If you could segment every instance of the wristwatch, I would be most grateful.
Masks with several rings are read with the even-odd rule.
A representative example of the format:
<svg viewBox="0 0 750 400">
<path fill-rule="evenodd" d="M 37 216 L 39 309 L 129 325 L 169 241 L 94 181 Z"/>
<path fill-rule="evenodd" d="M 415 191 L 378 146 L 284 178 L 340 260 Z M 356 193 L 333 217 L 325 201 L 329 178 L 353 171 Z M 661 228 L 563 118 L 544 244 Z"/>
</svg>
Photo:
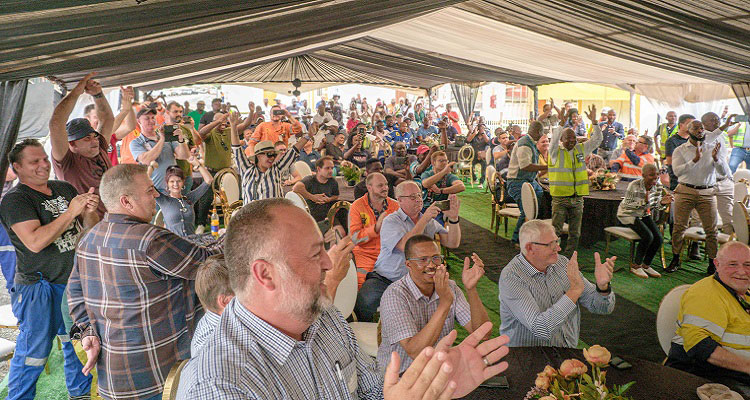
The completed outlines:
<svg viewBox="0 0 750 400">
<path fill-rule="evenodd" d="M 611 293 L 611 286 L 608 282 L 607 287 L 607 289 L 606 290 L 602 290 L 597 286 L 599 285 L 595 285 L 596 287 L 596 291 L 600 293 L 607 294 Z"/>
<path fill-rule="evenodd" d="M 94 98 L 100 98 L 104 97 L 103 92 L 99 92 L 99 93 L 93 95 Z"/>
<path fill-rule="evenodd" d="M 456 217 L 458 218 L 455 221 L 449 220 L 448 219 L 448 223 L 453 224 L 458 224 L 460 221 L 460 217 Z"/>
</svg>

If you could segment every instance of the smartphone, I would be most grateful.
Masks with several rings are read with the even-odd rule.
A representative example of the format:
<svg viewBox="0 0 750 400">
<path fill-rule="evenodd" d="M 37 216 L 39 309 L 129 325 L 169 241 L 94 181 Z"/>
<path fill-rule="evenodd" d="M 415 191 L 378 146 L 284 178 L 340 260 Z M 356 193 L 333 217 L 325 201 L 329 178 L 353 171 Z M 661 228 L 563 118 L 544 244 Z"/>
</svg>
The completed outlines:
<svg viewBox="0 0 750 400">
<path fill-rule="evenodd" d="M 610 365 L 619 370 L 623 370 L 632 368 L 632 365 L 626 361 L 620 358 L 621 357 L 613 356 L 610 361 Z"/>
<path fill-rule="evenodd" d="M 366 131 L 366 128 L 365 127 L 361 127 L 358 129 L 358 133 L 361 135 L 364 135 Z"/>
<path fill-rule="evenodd" d="M 284 110 L 278 109 L 274 109 L 273 111 L 273 115 L 277 116 L 281 116 L 285 115 L 285 114 Z"/>
<path fill-rule="evenodd" d="M 735 122 L 749 122 L 750 120 L 750 116 L 746 115 L 736 115 L 734 119 Z"/>
<path fill-rule="evenodd" d="M 441 201 L 437 201 L 433 203 L 434 205 L 440 209 L 440 211 L 446 211 L 450 209 L 450 200 L 443 200 Z"/>
<path fill-rule="evenodd" d="M 506 376 L 493 376 L 479 385 L 483 387 L 498 388 L 508 389 L 510 387 Z"/>
<path fill-rule="evenodd" d="M 178 141 L 178 137 L 174 134 L 175 131 L 179 129 L 179 125 L 165 125 L 163 129 L 164 138 L 165 142 L 173 142 Z"/>
<path fill-rule="evenodd" d="M 474 111 L 474 115 L 475 117 L 479 117 L 480 115 L 480 111 Z"/>
</svg>

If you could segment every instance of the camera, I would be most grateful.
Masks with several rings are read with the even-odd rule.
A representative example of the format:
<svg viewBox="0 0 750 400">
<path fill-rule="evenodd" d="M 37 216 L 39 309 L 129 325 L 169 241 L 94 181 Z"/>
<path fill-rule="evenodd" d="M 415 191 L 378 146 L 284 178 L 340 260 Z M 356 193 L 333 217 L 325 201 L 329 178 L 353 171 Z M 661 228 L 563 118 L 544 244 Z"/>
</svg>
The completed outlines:
<svg viewBox="0 0 750 400">
<path fill-rule="evenodd" d="M 174 134 L 175 131 L 179 129 L 179 125 L 165 125 L 163 129 L 164 138 L 165 142 L 173 142 L 178 141 L 178 137 Z"/>
</svg>

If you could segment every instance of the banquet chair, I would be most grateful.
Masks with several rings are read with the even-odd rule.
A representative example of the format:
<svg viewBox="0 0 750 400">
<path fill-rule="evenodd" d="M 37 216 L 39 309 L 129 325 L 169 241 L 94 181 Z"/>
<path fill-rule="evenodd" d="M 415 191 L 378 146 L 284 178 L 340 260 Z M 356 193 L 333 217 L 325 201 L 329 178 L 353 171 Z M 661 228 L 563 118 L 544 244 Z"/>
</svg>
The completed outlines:
<svg viewBox="0 0 750 400">
<path fill-rule="evenodd" d="M 607 258 L 610 244 L 611 237 L 614 236 L 625 240 L 630 242 L 629 262 L 632 266 L 635 252 L 635 243 L 641 240 L 640 236 L 632 229 L 628 227 L 622 226 L 609 226 L 604 229 L 605 233 L 606 242 L 605 249 L 605 253 L 604 257 Z"/>
<path fill-rule="evenodd" d="M 334 304 L 347 320 L 351 315 L 355 320 L 349 324 L 356 337 L 358 345 L 362 351 L 372 357 L 377 357 L 377 353 L 380 342 L 378 333 L 379 329 L 379 322 L 362 322 L 356 321 L 356 316 L 353 312 L 357 296 L 358 286 L 356 267 L 353 261 L 351 261 L 346 277 L 339 283 L 334 300 Z"/>
<path fill-rule="evenodd" d="M 162 210 L 160 208 L 155 215 L 153 221 L 153 225 L 155 225 L 161 227 L 165 227 L 165 224 Z"/>
<path fill-rule="evenodd" d="M 306 162 L 302 161 L 296 161 L 293 165 L 294 170 L 298 173 L 301 178 L 312 175 L 313 173 L 310 167 Z"/>
<path fill-rule="evenodd" d="M 16 345 L 16 343 L 12 341 L 2 338 L 0 338 L 0 361 L 9 361 L 13 358 Z M 49 368 L 48 364 L 45 364 L 45 371 L 49 376 Z"/>
<path fill-rule="evenodd" d="M 456 166 L 459 177 L 463 179 L 467 174 L 472 187 L 474 187 L 473 169 L 472 162 L 474 158 L 474 150 L 472 146 L 467 144 L 459 149 L 458 156 L 458 160 Z"/>
<path fill-rule="evenodd" d="M 505 182 L 496 172 L 496 177 L 495 190 L 492 192 L 493 196 L 493 211 L 491 223 L 491 228 L 494 223 L 495 229 L 495 234 L 497 237 L 501 218 L 503 219 L 505 236 L 507 236 L 508 232 L 508 218 L 517 219 L 520 217 L 520 209 L 517 204 L 513 207 L 507 204 L 505 200 Z M 499 198 L 495 198 L 495 194 L 499 189 Z"/>
<path fill-rule="evenodd" d="M 490 186 L 494 186 L 492 182 L 494 178 L 493 177 L 496 171 L 494 166 L 490 165 L 488 165 L 485 170 L 485 176 L 486 182 L 482 182 L 485 184 L 485 193 L 489 192 L 490 190 Z"/>
<path fill-rule="evenodd" d="M 742 168 L 738 168 L 734 174 L 733 175 L 734 182 L 750 182 L 750 170 Z"/>
<path fill-rule="evenodd" d="M 697 226 L 693 227 L 689 227 L 684 233 L 684 239 L 685 243 L 683 247 L 686 249 L 686 253 L 690 251 L 688 250 L 693 242 L 706 242 L 706 237 L 705 232 L 701 226 Z M 717 240 L 719 246 L 732 240 L 732 236 L 721 232 L 717 229 Z M 707 256 L 706 252 L 703 252 L 704 258 Z"/>
<path fill-rule="evenodd" d="M 303 209 L 308 213 L 310 212 L 308 205 L 305 199 L 297 193 L 292 191 L 286 193 L 285 198 L 291 201 L 294 205 Z"/>
<path fill-rule="evenodd" d="M 671 339 L 676 335 L 677 319 L 682 295 L 690 288 L 691 284 L 686 284 L 675 287 L 667 293 L 661 301 L 657 312 L 656 323 L 657 334 L 659 342 L 664 352 L 668 355 L 671 345 Z"/>
<path fill-rule="evenodd" d="M 170 370 L 164 384 L 164 390 L 162 396 L 162 400 L 177 400 L 177 394 L 180 381 L 180 376 L 185 366 L 189 360 L 182 360 L 175 363 Z"/>
<path fill-rule="evenodd" d="M 326 219 L 329 225 L 328 232 L 323 233 L 325 237 L 330 237 L 335 234 L 334 231 L 334 227 L 335 217 L 338 211 L 342 209 L 346 209 L 348 216 L 348 211 L 351 207 L 351 203 L 347 201 L 341 200 L 334 203 L 328 211 Z M 340 238 L 337 237 L 334 243 L 337 243 Z"/>
<path fill-rule="evenodd" d="M 750 242 L 750 214 L 747 204 L 737 200 L 733 205 L 733 219 L 732 223 L 735 237 L 737 241 L 747 244 Z"/>
<path fill-rule="evenodd" d="M 734 201 L 742 202 L 747 205 L 748 199 L 749 192 L 748 183 L 745 181 L 741 182 L 736 182 L 734 185 Z"/>
<path fill-rule="evenodd" d="M 521 207 L 523 207 L 526 221 L 537 219 L 539 209 L 537 197 L 532 184 L 528 182 L 524 182 L 522 186 L 521 193 L 522 202 Z M 569 224 L 565 222 L 560 233 L 561 235 L 569 233 Z M 545 221 L 552 224 L 552 219 L 546 219 Z"/>
</svg>

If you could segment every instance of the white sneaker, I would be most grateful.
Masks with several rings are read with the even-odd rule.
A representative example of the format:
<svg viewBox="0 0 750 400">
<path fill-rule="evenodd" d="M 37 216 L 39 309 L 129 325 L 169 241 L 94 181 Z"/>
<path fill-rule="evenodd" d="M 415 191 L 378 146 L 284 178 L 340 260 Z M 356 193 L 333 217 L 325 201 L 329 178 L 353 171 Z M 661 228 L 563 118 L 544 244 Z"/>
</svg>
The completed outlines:
<svg viewBox="0 0 750 400">
<path fill-rule="evenodd" d="M 643 271 L 649 276 L 655 278 L 657 278 L 661 277 L 661 274 L 659 273 L 651 267 L 650 266 L 647 268 L 642 268 Z"/>
<path fill-rule="evenodd" d="M 479 189 L 484 189 L 483 184 L 479 183 L 481 184 L 478 185 Z"/>
<path fill-rule="evenodd" d="M 637 276 L 641 278 L 647 279 L 649 277 L 643 269 L 639 267 L 639 268 L 630 267 L 630 272 Z"/>
</svg>

